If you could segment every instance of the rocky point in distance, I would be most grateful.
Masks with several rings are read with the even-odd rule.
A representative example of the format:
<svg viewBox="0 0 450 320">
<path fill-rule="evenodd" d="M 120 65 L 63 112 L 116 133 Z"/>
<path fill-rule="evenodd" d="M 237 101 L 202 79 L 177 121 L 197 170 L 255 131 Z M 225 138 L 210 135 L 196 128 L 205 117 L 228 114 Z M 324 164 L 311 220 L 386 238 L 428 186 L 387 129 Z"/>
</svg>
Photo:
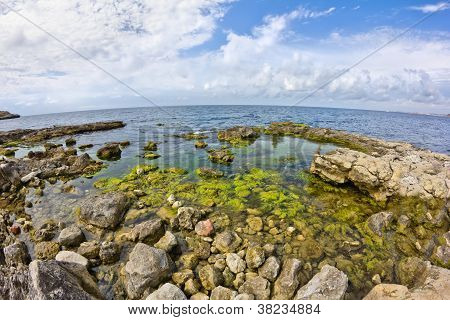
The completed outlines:
<svg viewBox="0 0 450 320">
<path fill-rule="evenodd" d="M 19 118 L 20 116 L 21 115 L 15 114 L 11 114 L 10 112 L 6 111 L 0 111 L 0 120 L 4 120 L 11 119 Z"/>
</svg>

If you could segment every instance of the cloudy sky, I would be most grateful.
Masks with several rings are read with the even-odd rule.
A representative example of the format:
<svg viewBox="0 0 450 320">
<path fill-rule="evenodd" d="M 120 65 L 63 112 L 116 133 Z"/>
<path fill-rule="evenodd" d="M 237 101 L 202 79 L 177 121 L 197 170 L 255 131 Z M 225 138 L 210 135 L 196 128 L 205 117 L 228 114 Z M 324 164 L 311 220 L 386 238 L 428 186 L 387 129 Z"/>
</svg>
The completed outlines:
<svg viewBox="0 0 450 320">
<path fill-rule="evenodd" d="M 0 0 L 0 108 L 23 114 L 33 114 L 117 107 L 148 106 L 149 102 L 138 96 L 25 19 L 30 20 L 159 105 L 232 104 L 258 104 L 291 105 L 428 14 L 434 13 L 430 18 L 299 105 L 408 111 L 430 113 L 450 113 L 450 6 L 443 2 L 424 1 L 318 0 L 107 0 Z"/>
</svg>

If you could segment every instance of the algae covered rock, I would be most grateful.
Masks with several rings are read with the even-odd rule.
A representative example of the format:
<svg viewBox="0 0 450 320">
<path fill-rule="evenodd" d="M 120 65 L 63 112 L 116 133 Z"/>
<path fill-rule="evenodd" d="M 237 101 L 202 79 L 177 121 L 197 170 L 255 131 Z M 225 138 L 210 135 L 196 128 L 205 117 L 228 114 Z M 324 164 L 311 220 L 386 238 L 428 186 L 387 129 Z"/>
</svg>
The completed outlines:
<svg viewBox="0 0 450 320">
<path fill-rule="evenodd" d="M 236 232 L 228 231 L 228 230 L 218 234 L 215 239 L 214 244 L 215 245 L 217 249 L 223 253 L 228 253 L 235 252 L 239 247 L 242 242 L 242 239 L 238 236 Z"/>
<path fill-rule="evenodd" d="M 222 274 L 220 270 L 209 264 L 206 265 L 200 269 L 199 273 L 199 277 L 202 285 L 206 290 L 212 290 L 222 284 L 223 284 L 224 279 Z"/>
<path fill-rule="evenodd" d="M 226 148 L 222 148 L 220 149 L 212 149 L 208 150 L 209 156 L 209 158 L 212 162 L 222 164 L 229 164 L 233 162 L 234 160 L 234 155 L 230 149 Z"/>
<path fill-rule="evenodd" d="M 218 132 L 218 140 L 225 141 L 233 145 L 247 145 L 256 140 L 260 135 L 261 129 L 253 127 L 248 127 L 239 126 L 223 130 Z"/>
<path fill-rule="evenodd" d="M 30 260 L 31 260 L 28 251 L 26 244 L 23 242 L 19 241 L 3 248 L 3 252 L 6 265 L 9 266 L 17 266 L 20 264 L 27 265 Z"/>
<path fill-rule="evenodd" d="M 50 241 L 44 241 L 35 244 L 34 250 L 36 258 L 42 260 L 50 260 L 55 258 L 59 251 L 60 247 L 58 243 Z"/>
<path fill-rule="evenodd" d="M 247 249 L 246 256 L 247 257 L 245 257 L 248 268 L 252 269 L 256 269 L 257 268 L 263 264 L 265 260 L 265 253 L 263 248 L 258 246 L 251 246 L 251 247 Z"/>
<path fill-rule="evenodd" d="M 97 152 L 97 157 L 102 160 L 106 160 L 113 161 L 118 160 L 121 158 L 122 150 L 121 150 L 119 145 L 117 144 L 110 144 L 100 148 Z"/>
<path fill-rule="evenodd" d="M 224 176 L 224 174 L 222 171 L 206 167 L 200 167 L 202 168 L 197 168 L 196 171 L 195 171 L 198 176 L 204 179 L 213 179 L 220 178 Z"/>
<path fill-rule="evenodd" d="M 214 288 L 211 293 L 210 300 L 234 300 L 238 293 L 235 291 L 225 287 L 219 286 L 215 288 Z"/>
<path fill-rule="evenodd" d="M 383 228 L 387 227 L 392 220 L 394 215 L 390 212 L 379 212 L 369 217 L 368 221 L 367 219 L 368 226 L 374 233 L 381 237 L 382 235 Z"/>
</svg>

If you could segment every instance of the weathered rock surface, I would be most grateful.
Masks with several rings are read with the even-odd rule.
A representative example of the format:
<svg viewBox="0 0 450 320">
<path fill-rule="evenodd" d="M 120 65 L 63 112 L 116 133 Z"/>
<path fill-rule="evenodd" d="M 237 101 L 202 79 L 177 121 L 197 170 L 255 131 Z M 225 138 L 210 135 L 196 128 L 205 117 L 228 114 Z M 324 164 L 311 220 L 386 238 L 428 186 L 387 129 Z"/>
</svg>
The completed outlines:
<svg viewBox="0 0 450 320">
<path fill-rule="evenodd" d="M 80 228 L 74 225 L 73 225 L 62 230 L 58 238 L 58 242 L 63 246 L 70 247 L 75 247 L 77 246 L 85 240 L 85 236 Z"/>
<path fill-rule="evenodd" d="M 245 281 L 245 282 L 239 289 L 239 293 L 244 293 L 254 295 L 257 301 L 258 300 L 266 300 L 270 298 L 270 282 L 266 279 L 263 278 L 259 276 L 257 276 Z"/>
<path fill-rule="evenodd" d="M 10 245 L 4 248 L 3 250 L 5 262 L 7 266 L 19 266 L 17 265 L 22 264 L 26 265 L 30 261 L 30 257 L 28 251 L 28 250 L 24 242 L 17 242 L 15 243 Z"/>
<path fill-rule="evenodd" d="M 111 160 L 109 161 L 119 160 L 121 157 L 122 151 L 119 145 L 117 144 L 109 144 L 97 150 L 97 157 L 102 160 Z"/>
<path fill-rule="evenodd" d="M 299 289 L 295 297 L 296 300 L 339 300 L 343 298 L 348 286 L 348 279 L 345 274 L 336 268 L 328 265 L 322 267 L 321 271 L 314 276 L 307 284 Z"/>
<path fill-rule="evenodd" d="M 370 216 L 368 220 L 367 219 L 368 226 L 374 233 L 381 237 L 382 235 L 383 228 L 387 227 L 392 220 L 393 216 L 393 214 L 389 212 L 380 212 Z"/>
<path fill-rule="evenodd" d="M 226 141 L 233 145 L 247 144 L 257 139 L 260 135 L 261 129 L 253 127 L 246 127 L 238 126 L 236 127 L 230 128 L 218 132 L 218 139 L 222 141 Z"/>
<path fill-rule="evenodd" d="M 212 290 L 216 287 L 222 284 L 223 284 L 224 279 L 222 274 L 219 269 L 211 265 L 207 264 L 207 265 L 201 268 L 199 272 L 199 276 L 202 286 L 207 290 Z"/>
<path fill-rule="evenodd" d="M 223 232 L 218 234 L 215 239 L 214 243 L 218 250 L 222 252 L 223 253 L 228 253 L 235 252 L 238 248 L 242 242 L 242 240 L 235 232 L 229 231 L 225 231 Z"/>
<path fill-rule="evenodd" d="M 150 219 L 135 226 L 131 232 L 131 236 L 133 241 L 137 241 L 144 242 L 148 244 L 153 244 L 159 240 L 163 236 L 165 231 L 163 223 L 161 219 L 157 217 Z"/>
<path fill-rule="evenodd" d="M 235 291 L 225 287 L 219 286 L 215 288 L 214 288 L 211 293 L 210 300 L 232 300 L 236 297 L 238 293 Z"/>
<path fill-rule="evenodd" d="M 198 221 L 200 220 L 201 216 L 197 209 L 190 207 L 180 207 L 177 212 L 177 216 L 178 222 L 179 225 L 182 230 L 193 230 Z"/>
<path fill-rule="evenodd" d="M 277 280 L 275 281 L 273 293 L 273 299 L 278 300 L 287 300 L 291 299 L 294 295 L 299 285 L 298 273 L 301 267 L 301 263 L 298 259 L 290 258 L 284 261 L 281 272 Z"/>
<path fill-rule="evenodd" d="M 55 260 L 61 262 L 76 263 L 86 267 L 88 266 L 88 261 L 86 258 L 79 254 L 71 251 L 61 251 L 56 255 Z"/>
<path fill-rule="evenodd" d="M 234 155 L 231 150 L 226 148 L 221 148 L 223 149 L 212 149 L 208 150 L 210 160 L 215 163 L 228 164 L 229 164 L 234 161 Z"/>
<path fill-rule="evenodd" d="M 277 258 L 273 256 L 272 256 L 268 258 L 267 258 L 263 265 L 258 269 L 258 271 L 259 275 L 266 279 L 270 281 L 275 281 L 275 280 L 278 275 L 280 268 L 280 264 Z"/>
<path fill-rule="evenodd" d="M 226 255 L 226 263 L 230 270 L 232 272 L 236 274 L 242 272 L 246 269 L 246 263 L 238 254 L 234 253 L 230 253 Z"/>
<path fill-rule="evenodd" d="M 159 289 L 155 291 L 146 298 L 146 300 L 187 300 L 186 296 L 180 288 L 175 285 L 169 283 L 165 283 L 167 284 L 162 285 Z"/>
<path fill-rule="evenodd" d="M 138 243 L 134 248 L 130 254 L 129 259 L 125 266 L 125 271 L 126 279 L 125 284 L 128 295 L 130 298 L 135 299 L 139 297 L 147 288 L 156 287 L 166 279 L 171 273 L 171 260 L 165 251 L 152 247 L 142 243 Z"/>
<path fill-rule="evenodd" d="M 251 246 L 251 247 L 247 249 L 246 256 L 247 257 L 245 257 L 248 268 L 252 269 L 256 269 L 257 268 L 263 264 L 265 260 L 265 253 L 263 248 L 258 246 Z"/>
<path fill-rule="evenodd" d="M 80 206 L 80 218 L 87 223 L 101 228 L 110 229 L 114 229 L 121 221 L 129 205 L 128 197 L 124 193 L 118 192 L 112 192 L 106 194 L 92 195 L 87 197 Z"/>
<path fill-rule="evenodd" d="M 177 247 L 178 242 L 174 234 L 169 231 L 166 231 L 163 237 L 160 238 L 158 242 L 154 245 L 155 247 L 165 251 L 168 252 L 170 252 L 176 245 Z"/>
</svg>

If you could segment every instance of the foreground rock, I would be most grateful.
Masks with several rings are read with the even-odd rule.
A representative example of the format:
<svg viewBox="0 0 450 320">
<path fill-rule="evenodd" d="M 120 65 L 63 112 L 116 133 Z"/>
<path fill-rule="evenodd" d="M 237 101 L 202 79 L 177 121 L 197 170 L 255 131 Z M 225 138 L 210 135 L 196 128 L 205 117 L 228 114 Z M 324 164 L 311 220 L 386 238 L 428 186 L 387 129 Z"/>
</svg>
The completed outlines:
<svg viewBox="0 0 450 320">
<path fill-rule="evenodd" d="M 166 283 L 147 297 L 146 300 L 187 300 L 186 296 L 180 288 L 172 284 L 168 283 Z"/>
<path fill-rule="evenodd" d="M 10 112 L 6 111 L 0 111 L 0 120 L 4 120 L 18 118 L 21 116 L 17 114 L 11 114 Z"/>
<path fill-rule="evenodd" d="M 343 298 L 348 286 L 348 279 L 345 274 L 336 268 L 328 265 L 324 265 L 318 274 L 317 274 L 304 286 L 299 289 L 295 297 L 296 300 L 339 300 Z"/>
<path fill-rule="evenodd" d="M 280 275 L 276 281 L 274 285 L 273 299 L 278 300 L 287 300 L 291 299 L 294 295 L 297 288 L 299 284 L 298 273 L 301 266 L 301 262 L 297 259 L 291 258 L 286 260 L 283 264 L 282 269 Z"/>
<path fill-rule="evenodd" d="M 89 196 L 84 200 L 80 206 L 80 218 L 87 223 L 105 229 L 114 229 L 121 221 L 129 205 L 128 197 L 124 193 L 118 192 L 112 192 L 107 194 L 93 195 Z"/>
</svg>

